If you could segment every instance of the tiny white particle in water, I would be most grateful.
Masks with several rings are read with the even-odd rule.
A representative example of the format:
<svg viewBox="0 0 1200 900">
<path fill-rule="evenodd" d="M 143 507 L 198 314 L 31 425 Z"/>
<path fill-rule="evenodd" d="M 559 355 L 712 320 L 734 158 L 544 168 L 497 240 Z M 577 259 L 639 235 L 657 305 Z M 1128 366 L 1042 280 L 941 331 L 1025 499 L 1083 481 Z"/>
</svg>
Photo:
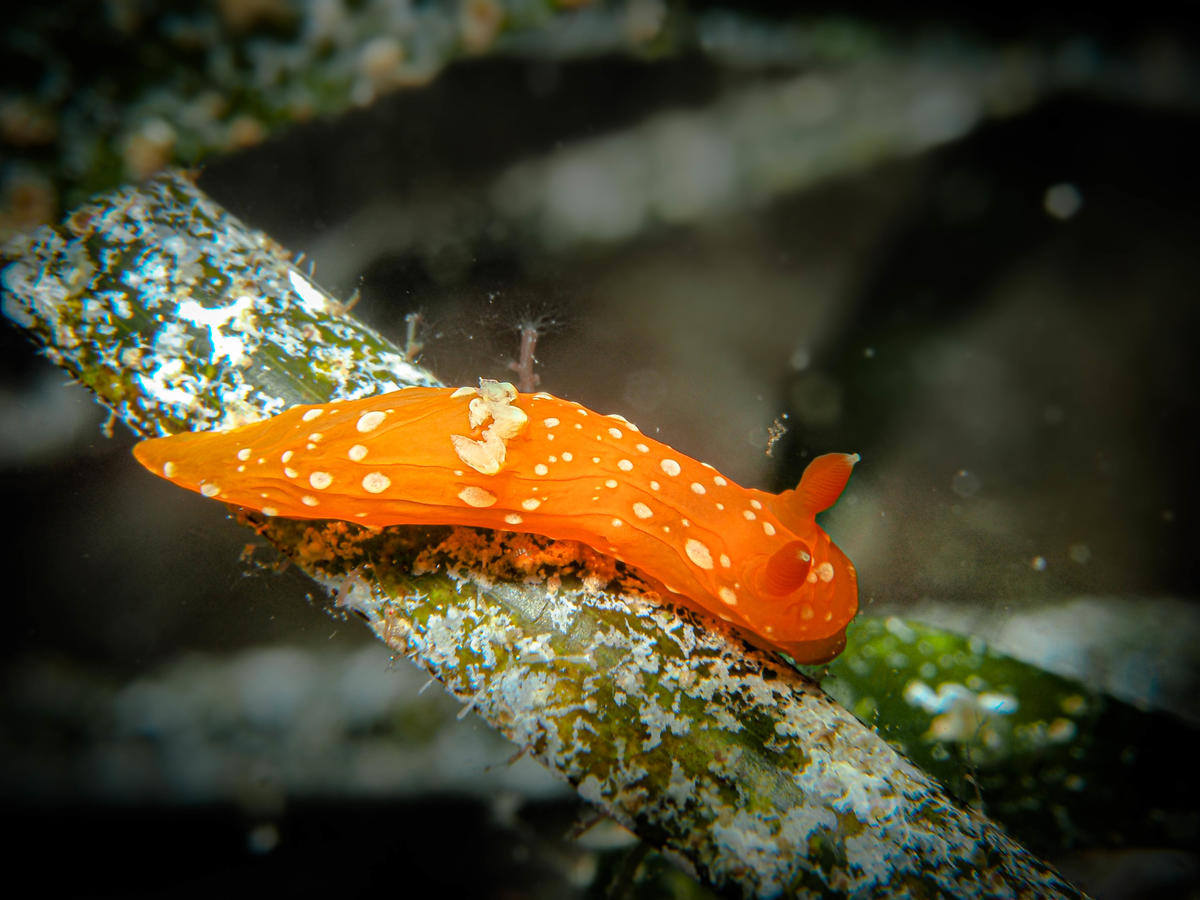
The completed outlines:
<svg viewBox="0 0 1200 900">
<path fill-rule="evenodd" d="M 976 475 L 965 469 L 959 469 L 952 478 L 951 487 L 953 492 L 957 495 L 963 498 L 969 498 L 977 494 L 981 487 L 981 481 Z"/>
<path fill-rule="evenodd" d="M 1068 183 L 1057 183 L 1046 189 L 1043 199 L 1043 205 L 1046 213 L 1052 217 L 1061 221 L 1065 221 L 1075 216 L 1081 210 L 1083 203 L 1082 194 L 1074 184 Z"/>
</svg>

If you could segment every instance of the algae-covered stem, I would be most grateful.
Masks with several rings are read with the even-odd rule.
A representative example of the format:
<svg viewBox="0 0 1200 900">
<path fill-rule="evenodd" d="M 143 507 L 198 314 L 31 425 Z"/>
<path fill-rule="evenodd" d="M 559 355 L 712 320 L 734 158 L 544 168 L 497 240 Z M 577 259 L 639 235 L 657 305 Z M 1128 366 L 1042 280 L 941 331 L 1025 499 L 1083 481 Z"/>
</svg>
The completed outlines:
<svg viewBox="0 0 1200 900">
<path fill-rule="evenodd" d="M 380 638 L 424 667 L 473 710 L 577 787 L 581 794 L 710 883 L 734 895 L 1076 897 L 1079 893 L 983 817 L 955 806 L 931 780 L 799 674 L 691 614 L 613 590 L 598 592 L 553 574 L 544 585 L 504 580 L 504 567 L 563 558 L 562 548 L 540 539 L 494 532 L 389 529 L 372 533 L 347 523 L 254 522 L 287 555 L 369 622 Z M 41 341 L 47 355 L 86 384 L 139 435 L 236 425 L 300 402 L 357 396 L 437 381 L 376 333 L 357 323 L 292 264 L 282 248 L 225 213 L 181 174 L 172 174 L 99 198 L 61 223 L 13 240 L 3 248 L 3 312 Z"/>
</svg>

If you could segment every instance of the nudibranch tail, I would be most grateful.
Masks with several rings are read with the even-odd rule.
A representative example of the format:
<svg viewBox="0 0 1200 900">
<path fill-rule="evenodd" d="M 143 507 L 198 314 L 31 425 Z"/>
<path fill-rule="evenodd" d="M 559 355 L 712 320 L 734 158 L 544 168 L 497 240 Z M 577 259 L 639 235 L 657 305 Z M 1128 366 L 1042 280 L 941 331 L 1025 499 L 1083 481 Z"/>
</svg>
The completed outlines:
<svg viewBox="0 0 1200 900">
<path fill-rule="evenodd" d="M 637 568 L 670 593 L 748 633 L 758 644 L 788 651 L 799 662 L 819 662 L 837 653 L 858 603 L 854 568 L 815 521 L 814 514 L 832 504 L 845 485 L 857 456 L 835 453 L 813 459 L 796 489 L 775 495 L 742 487 L 713 469 L 647 436 L 621 416 L 600 414 L 546 393 L 519 393 L 510 384 L 483 379 L 477 388 L 412 388 L 362 399 L 295 407 L 268 419 L 227 432 L 186 434 L 140 442 L 133 453 L 150 471 L 205 496 L 279 517 L 340 520 L 368 525 L 451 524 L 536 533 L 556 539 L 578 541 Z"/>
</svg>

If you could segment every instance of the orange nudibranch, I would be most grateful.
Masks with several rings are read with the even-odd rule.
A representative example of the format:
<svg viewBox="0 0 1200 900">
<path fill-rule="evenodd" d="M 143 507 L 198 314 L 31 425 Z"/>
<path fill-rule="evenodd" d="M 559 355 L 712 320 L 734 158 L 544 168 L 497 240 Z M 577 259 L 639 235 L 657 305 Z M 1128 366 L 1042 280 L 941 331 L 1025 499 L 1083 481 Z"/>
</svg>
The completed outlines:
<svg viewBox="0 0 1200 900">
<path fill-rule="evenodd" d="M 636 567 L 670 593 L 742 630 L 755 644 L 785 651 L 801 664 L 827 661 L 844 647 L 845 628 L 857 611 L 856 568 L 816 523 L 815 515 L 836 502 L 859 456 L 837 453 L 817 457 L 808 465 L 797 488 L 777 494 L 743 488 L 710 467 L 644 435 L 620 415 L 602 415 L 546 393 L 519 393 L 509 384 L 481 378 L 479 388 L 410 388 L 357 400 L 297 406 L 271 418 L 225 432 L 193 432 L 142 441 L 133 452 L 147 469 L 185 488 L 271 516 L 341 520 L 368 525 L 451 524 L 536 533 L 556 539 L 575 540 Z"/>
</svg>

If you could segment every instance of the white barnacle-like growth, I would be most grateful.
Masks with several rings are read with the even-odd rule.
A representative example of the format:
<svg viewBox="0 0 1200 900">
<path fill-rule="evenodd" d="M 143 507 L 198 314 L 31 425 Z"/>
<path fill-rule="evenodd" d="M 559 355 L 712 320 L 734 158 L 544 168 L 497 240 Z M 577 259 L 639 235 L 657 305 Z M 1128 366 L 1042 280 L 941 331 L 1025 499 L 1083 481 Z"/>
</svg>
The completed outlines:
<svg viewBox="0 0 1200 900">
<path fill-rule="evenodd" d="M 506 457 L 507 441 L 521 432 L 528 421 L 527 413 L 512 404 L 518 395 L 514 385 L 489 379 L 480 379 L 479 389 L 461 388 L 451 396 L 459 397 L 474 393 L 468 408 L 468 424 L 473 430 L 492 420 L 478 440 L 462 435 L 451 435 L 450 439 L 457 455 L 466 464 L 482 474 L 493 475 L 502 468 Z"/>
</svg>

